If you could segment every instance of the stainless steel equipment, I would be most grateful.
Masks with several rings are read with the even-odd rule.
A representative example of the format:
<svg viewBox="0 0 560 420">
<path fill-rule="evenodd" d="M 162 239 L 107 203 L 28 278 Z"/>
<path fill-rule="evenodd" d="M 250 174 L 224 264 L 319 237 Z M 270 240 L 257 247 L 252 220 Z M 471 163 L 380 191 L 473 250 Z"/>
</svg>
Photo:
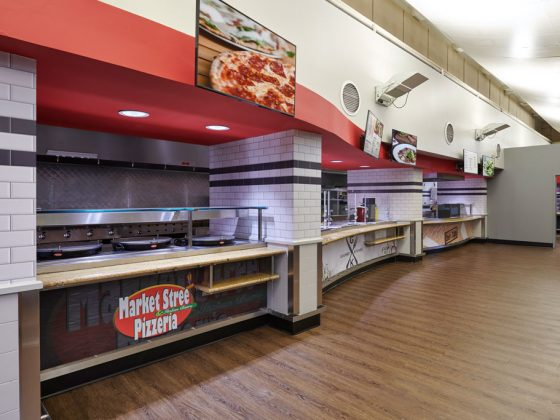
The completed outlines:
<svg viewBox="0 0 560 420">
<path fill-rule="evenodd" d="M 366 209 L 366 221 L 369 222 L 375 222 L 376 220 L 376 203 L 375 198 L 364 198 L 364 205 Z"/>
<path fill-rule="evenodd" d="M 323 204 L 323 210 L 322 214 L 323 224 L 323 228 L 328 228 L 333 220 L 346 220 L 348 216 L 347 190 L 343 188 L 334 188 L 330 189 L 326 189 L 322 190 Z"/>
<path fill-rule="evenodd" d="M 105 259 L 115 254 L 120 255 L 129 251 L 165 252 L 167 248 L 171 252 L 194 248 L 263 242 L 262 211 L 267 207 L 256 206 L 252 207 L 204 207 L 170 208 L 76 210 L 58 210 L 38 211 L 37 243 L 39 259 L 56 259 L 86 257 L 90 259 Z M 239 240 L 230 235 L 208 238 L 210 223 L 214 221 L 224 225 L 216 219 L 231 219 L 225 224 L 235 230 L 237 219 L 244 217 L 254 221 L 255 215 L 257 224 L 257 241 Z"/>
</svg>

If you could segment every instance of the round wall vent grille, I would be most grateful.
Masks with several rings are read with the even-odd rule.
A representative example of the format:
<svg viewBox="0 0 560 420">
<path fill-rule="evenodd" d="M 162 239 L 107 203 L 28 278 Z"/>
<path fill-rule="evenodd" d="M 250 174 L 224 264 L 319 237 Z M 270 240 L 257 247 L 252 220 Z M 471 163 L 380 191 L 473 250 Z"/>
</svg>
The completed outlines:
<svg viewBox="0 0 560 420">
<path fill-rule="evenodd" d="M 447 123 L 445 126 L 445 128 L 444 133 L 447 144 L 451 144 L 453 142 L 454 138 L 454 128 L 452 124 L 451 123 Z"/>
<path fill-rule="evenodd" d="M 344 110 L 347 114 L 352 116 L 357 114 L 361 105 L 360 100 L 360 95 L 358 90 L 356 86 L 353 82 L 347 81 L 343 84 L 341 91 L 341 100 L 342 106 Z"/>
</svg>

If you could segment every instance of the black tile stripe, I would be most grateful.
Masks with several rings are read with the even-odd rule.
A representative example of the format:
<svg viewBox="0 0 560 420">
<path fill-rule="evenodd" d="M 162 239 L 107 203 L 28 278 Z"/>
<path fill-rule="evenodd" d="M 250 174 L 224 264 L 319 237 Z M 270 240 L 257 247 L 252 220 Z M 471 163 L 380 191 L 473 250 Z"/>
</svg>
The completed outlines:
<svg viewBox="0 0 560 420">
<path fill-rule="evenodd" d="M 0 150 L 0 165 L 9 166 L 14 166 L 35 167 L 37 161 L 35 152 L 20 151 L 10 150 Z"/>
<path fill-rule="evenodd" d="M 402 182 L 378 182 L 356 183 L 348 183 L 348 187 L 352 187 L 377 186 L 422 186 L 424 182 L 411 182 L 406 181 Z"/>
<path fill-rule="evenodd" d="M 438 196 L 487 196 L 487 193 L 485 192 L 475 192 L 455 193 L 441 193 L 441 195 L 438 191 Z"/>
<path fill-rule="evenodd" d="M 0 150 L 0 165 L 8 166 L 11 165 L 11 151 L 9 150 Z"/>
<path fill-rule="evenodd" d="M 158 164 L 109 160 L 84 158 L 62 157 L 46 155 L 37 155 L 37 161 L 40 162 L 64 164 L 75 164 L 95 166 L 103 166 L 129 168 L 145 169 L 166 170 L 186 172 L 209 173 L 209 168 L 186 166 Z"/>
<path fill-rule="evenodd" d="M 36 121 L 34 120 L 6 117 L 0 117 L 0 132 L 12 133 L 15 134 L 36 135 Z"/>
<path fill-rule="evenodd" d="M 349 189 L 348 192 L 351 193 L 377 193 L 375 194 L 384 193 L 415 193 L 422 194 L 422 190 L 416 189 L 386 189 L 364 190 L 355 190 Z"/>
<path fill-rule="evenodd" d="M 462 188 L 438 188 L 438 191 L 465 191 L 463 190 L 472 191 L 486 191 L 487 189 L 487 187 L 464 187 Z"/>
<path fill-rule="evenodd" d="M 317 185 L 321 185 L 321 177 L 289 176 L 282 176 L 280 177 L 254 178 L 225 180 L 210 181 L 210 187 L 240 186 L 257 185 L 265 185 L 288 184 L 298 184 Z"/>
<path fill-rule="evenodd" d="M 210 169 L 210 174 L 212 175 L 233 173 L 246 172 L 250 172 L 267 170 L 280 169 L 293 168 L 310 169 L 321 170 L 321 163 L 297 160 L 288 160 L 284 161 L 280 161 L 246 165 Z"/>
</svg>

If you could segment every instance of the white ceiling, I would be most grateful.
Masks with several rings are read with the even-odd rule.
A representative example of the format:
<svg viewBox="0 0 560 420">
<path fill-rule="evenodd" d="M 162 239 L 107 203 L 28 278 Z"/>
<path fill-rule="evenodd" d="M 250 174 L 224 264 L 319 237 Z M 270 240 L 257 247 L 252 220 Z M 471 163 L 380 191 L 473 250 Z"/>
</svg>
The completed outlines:
<svg viewBox="0 0 560 420">
<path fill-rule="evenodd" d="M 406 0 L 411 6 L 433 24 L 466 53 L 525 100 L 537 113 L 557 130 L 560 131 L 560 0 Z"/>
</svg>

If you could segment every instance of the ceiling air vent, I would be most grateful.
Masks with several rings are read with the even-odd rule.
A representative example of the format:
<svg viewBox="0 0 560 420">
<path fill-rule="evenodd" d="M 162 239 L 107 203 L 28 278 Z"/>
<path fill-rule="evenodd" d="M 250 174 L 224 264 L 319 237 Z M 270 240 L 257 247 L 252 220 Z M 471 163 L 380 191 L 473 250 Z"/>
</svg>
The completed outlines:
<svg viewBox="0 0 560 420">
<path fill-rule="evenodd" d="M 448 122 L 445 126 L 444 134 L 447 144 L 452 144 L 454 139 L 454 128 L 452 124 L 453 123 Z"/>
<path fill-rule="evenodd" d="M 355 84 L 351 81 L 347 81 L 343 83 L 341 91 L 341 100 L 342 106 L 344 110 L 347 114 L 352 116 L 357 114 L 359 110 L 360 106 L 360 95 L 358 90 Z"/>
</svg>

